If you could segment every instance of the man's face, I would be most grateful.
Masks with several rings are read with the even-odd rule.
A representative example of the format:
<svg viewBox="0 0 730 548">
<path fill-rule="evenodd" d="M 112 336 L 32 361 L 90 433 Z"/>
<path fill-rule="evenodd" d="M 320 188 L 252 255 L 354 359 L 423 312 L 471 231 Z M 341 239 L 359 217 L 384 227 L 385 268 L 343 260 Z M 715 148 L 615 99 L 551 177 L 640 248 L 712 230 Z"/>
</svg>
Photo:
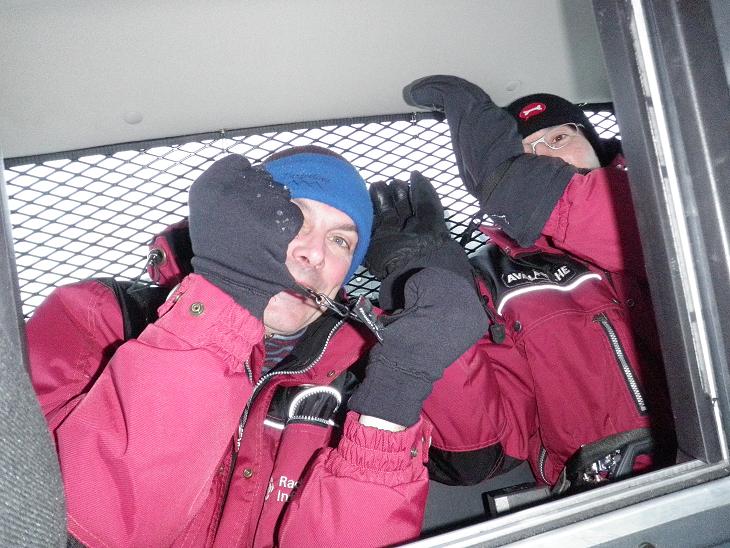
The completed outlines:
<svg viewBox="0 0 730 548">
<path fill-rule="evenodd" d="M 287 250 L 286 266 L 293 277 L 299 284 L 334 298 L 342 285 L 345 277 L 350 268 L 353 254 L 358 241 L 357 230 L 351 218 L 343 212 L 319 201 L 302 198 L 296 198 L 292 200 L 302 211 L 304 220 L 301 230 L 290 243 Z M 295 293 L 285 291 L 277 294 L 269 302 L 264 311 L 263 322 L 267 334 L 291 334 L 310 324 L 322 315 L 323 311 L 310 299 Z"/>
<path fill-rule="evenodd" d="M 580 131 L 575 136 L 571 137 L 564 147 L 557 149 L 553 149 L 542 143 L 537 144 L 535 148 L 535 154 L 561 158 L 566 162 L 578 168 L 585 169 L 594 169 L 600 167 L 600 162 L 590 143 Z M 541 138 L 549 132 L 562 126 L 552 126 L 554 127 L 545 128 L 535 132 L 522 140 L 524 151 L 527 153 L 533 153 L 531 143 Z"/>
</svg>

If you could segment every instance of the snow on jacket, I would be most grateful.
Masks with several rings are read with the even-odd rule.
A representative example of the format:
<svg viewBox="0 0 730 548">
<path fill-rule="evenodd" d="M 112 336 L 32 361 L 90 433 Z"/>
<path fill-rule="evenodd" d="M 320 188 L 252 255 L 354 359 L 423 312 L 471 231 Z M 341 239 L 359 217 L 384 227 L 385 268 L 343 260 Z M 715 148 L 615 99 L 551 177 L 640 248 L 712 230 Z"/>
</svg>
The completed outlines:
<svg viewBox="0 0 730 548">
<path fill-rule="evenodd" d="M 504 340 L 497 343 L 491 335 L 484 348 L 495 370 L 508 426 L 501 441 L 508 456 L 529 460 L 537 479 L 553 485 L 568 460 L 583 446 L 625 431 L 654 427 L 657 435 L 666 435 L 666 427 L 660 356 L 637 230 L 626 173 L 619 164 L 573 176 L 534 246 L 523 249 L 496 227 L 482 227 L 490 242 L 477 261 L 487 273 L 484 291 L 495 319 L 505 330 Z"/>
</svg>

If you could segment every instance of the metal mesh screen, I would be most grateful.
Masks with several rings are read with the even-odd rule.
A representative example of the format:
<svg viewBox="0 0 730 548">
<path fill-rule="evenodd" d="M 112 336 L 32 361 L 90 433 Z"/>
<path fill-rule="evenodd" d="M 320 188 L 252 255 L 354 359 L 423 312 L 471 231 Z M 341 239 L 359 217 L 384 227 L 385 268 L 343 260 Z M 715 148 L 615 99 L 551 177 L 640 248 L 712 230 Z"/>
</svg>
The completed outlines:
<svg viewBox="0 0 730 548">
<path fill-rule="evenodd" d="M 94 277 L 111 276 L 121 279 L 134 279 L 140 276 L 146 263 L 147 245 L 156 233 L 187 216 L 187 192 L 191 184 L 212 162 L 229 153 L 240 153 L 255 162 L 278 150 L 289 146 L 314 144 L 327 147 L 341 154 L 356 166 L 368 183 L 395 178 L 407 180 L 411 171 L 418 170 L 433 181 L 445 207 L 447 221 L 454 235 L 462 234 L 478 210 L 476 202 L 463 188 L 455 163 L 447 123 L 419 114 L 319 123 L 252 129 L 113 146 L 41 156 L 6 160 L 6 177 L 12 227 L 24 315 L 28 317 L 55 286 Z M 603 138 L 619 134 L 614 115 L 602 106 L 585 112 Z M 375 296 L 379 283 L 361 268 L 348 287 L 349 293 Z M 483 241 L 477 239 L 466 244 L 471 253 L 483 245 Z"/>
</svg>

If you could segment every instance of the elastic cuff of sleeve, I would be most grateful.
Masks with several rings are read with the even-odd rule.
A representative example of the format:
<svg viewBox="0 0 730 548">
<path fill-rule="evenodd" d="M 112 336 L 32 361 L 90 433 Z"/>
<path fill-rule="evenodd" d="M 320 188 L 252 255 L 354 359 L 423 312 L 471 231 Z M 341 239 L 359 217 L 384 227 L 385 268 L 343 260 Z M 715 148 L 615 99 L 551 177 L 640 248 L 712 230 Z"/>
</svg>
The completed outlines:
<svg viewBox="0 0 730 548">
<path fill-rule="evenodd" d="M 359 414 L 350 411 L 347 417 L 343 431 L 343 436 L 338 445 L 337 452 L 338 458 L 360 469 L 386 473 L 399 472 L 411 469 L 415 464 L 417 468 L 427 459 L 430 434 L 426 425 L 420 418 L 416 423 L 405 430 L 398 432 L 391 432 L 365 426 L 359 423 Z"/>
<path fill-rule="evenodd" d="M 233 373 L 243 373 L 245 361 L 249 358 L 253 348 L 262 340 L 264 333 L 263 323 L 246 309 L 237 304 L 230 296 L 213 283 L 198 274 L 191 274 L 185 278 L 160 308 L 160 318 L 154 323 L 156 327 L 171 332 L 194 348 L 204 348 L 220 357 Z"/>
<path fill-rule="evenodd" d="M 395 453 L 410 452 L 416 442 L 420 442 L 423 426 L 420 416 L 416 423 L 403 430 L 395 432 L 379 429 L 364 425 L 359 422 L 360 414 L 351 410 L 347 415 L 347 417 L 343 431 L 343 439 L 352 444 L 361 447 L 365 447 L 371 450 L 387 453 Z"/>
<path fill-rule="evenodd" d="M 337 447 L 327 455 L 324 467 L 330 473 L 339 477 L 346 477 L 360 481 L 392 486 L 397 486 L 414 482 L 427 480 L 427 474 L 423 463 L 427 462 L 431 430 L 428 422 L 419 420 L 415 425 L 401 432 L 390 432 L 376 429 L 359 424 L 357 413 L 350 412 L 347 417 L 342 437 Z"/>
</svg>

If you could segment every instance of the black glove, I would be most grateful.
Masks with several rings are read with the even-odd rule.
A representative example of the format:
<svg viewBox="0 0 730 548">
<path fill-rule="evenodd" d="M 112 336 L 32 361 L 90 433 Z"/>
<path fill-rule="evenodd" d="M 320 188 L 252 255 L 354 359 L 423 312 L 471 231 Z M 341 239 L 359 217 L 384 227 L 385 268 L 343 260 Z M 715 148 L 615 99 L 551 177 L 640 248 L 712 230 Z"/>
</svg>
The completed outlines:
<svg viewBox="0 0 730 548">
<path fill-rule="evenodd" d="M 387 274 L 381 285 L 381 305 L 388 309 L 393 302 L 403 309 L 385 319 L 386 326 L 381 332 L 384 341 L 371 350 L 365 378 L 349 402 L 350 409 L 407 427 L 417 422 L 422 404 L 445 369 L 482 337 L 487 328 L 487 319 L 474 286 L 472 272 L 464 250 L 449 237 L 438 196 L 428 180 L 414 171 L 409 186 L 401 182 L 372 185 L 370 190 L 375 212 L 375 226 L 365 263 L 378 272 Z"/>
<path fill-rule="evenodd" d="M 253 168 L 243 156 L 232 154 L 214 163 L 192 185 L 189 195 L 189 228 L 194 256 L 191 262 L 195 271 L 226 292 L 239 304 L 259 319 L 263 319 L 263 312 L 272 296 L 284 290 L 297 290 L 296 284 L 285 264 L 288 245 L 300 230 L 303 220 L 302 212 L 290 199 L 289 191 L 272 179 L 271 175 L 262 168 Z"/>
<path fill-rule="evenodd" d="M 365 264 L 371 273 L 381 282 L 380 293 L 380 307 L 389 310 L 403 307 L 403 283 L 408 274 L 408 270 L 403 268 L 407 264 L 410 269 L 426 266 L 424 259 L 435 260 L 431 252 L 450 242 L 459 245 L 451 241 L 449 231 L 445 224 L 443 209 L 437 194 L 426 178 L 414 171 L 411 175 L 411 183 L 395 180 L 388 184 L 384 182 L 376 182 L 371 185 L 369 191 L 374 208 L 374 224 Z"/>
<path fill-rule="evenodd" d="M 406 86 L 403 91 L 404 101 L 410 105 L 444 112 L 449 126 L 458 170 L 467 190 L 478 199 L 482 210 L 510 236 L 523 246 L 532 246 L 576 169 L 559 159 L 525 154 L 515 121 L 508 113 L 493 103 L 490 97 L 476 85 L 455 76 L 436 75 L 419 79 Z"/>
</svg>

